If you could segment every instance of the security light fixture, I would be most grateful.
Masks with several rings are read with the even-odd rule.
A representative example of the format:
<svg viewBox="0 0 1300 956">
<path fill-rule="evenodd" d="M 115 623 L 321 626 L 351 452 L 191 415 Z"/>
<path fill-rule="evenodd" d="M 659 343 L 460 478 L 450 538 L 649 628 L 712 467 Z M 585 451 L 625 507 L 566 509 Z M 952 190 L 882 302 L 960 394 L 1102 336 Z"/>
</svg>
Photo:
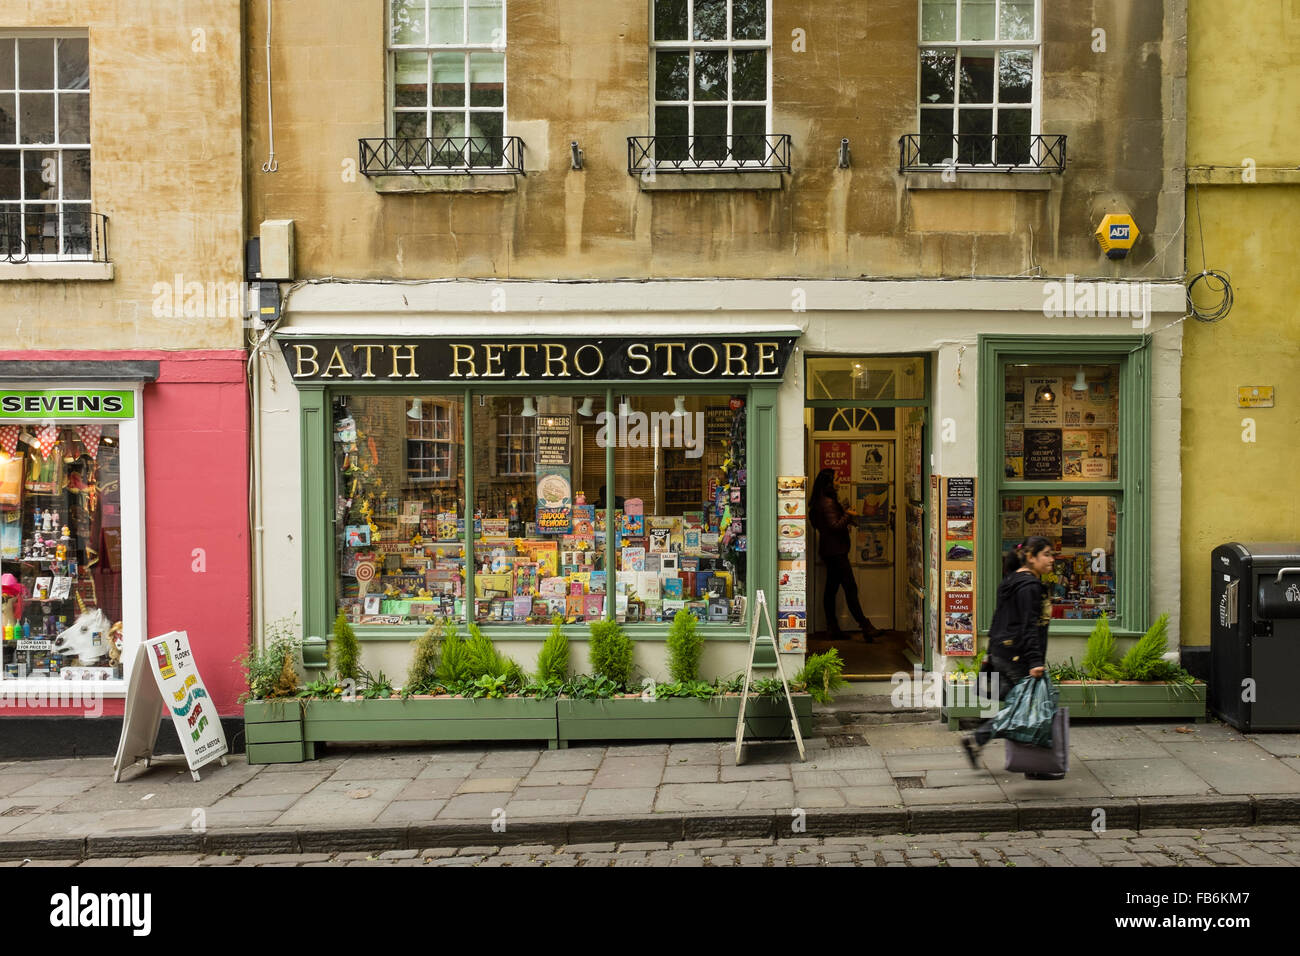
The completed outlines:
<svg viewBox="0 0 1300 956">
<path fill-rule="evenodd" d="M 670 417 L 677 418 L 684 417 L 687 413 L 685 407 L 685 396 L 679 395 L 674 398 L 674 408 Z"/>
<path fill-rule="evenodd" d="M 574 170 L 583 170 L 584 166 L 584 153 L 579 147 L 578 142 L 575 140 L 571 142 L 571 168 Z"/>
<path fill-rule="evenodd" d="M 848 138 L 842 138 L 840 143 L 838 157 L 838 168 L 844 169 L 850 167 L 851 163 L 851 156 Z"/>
</svg>

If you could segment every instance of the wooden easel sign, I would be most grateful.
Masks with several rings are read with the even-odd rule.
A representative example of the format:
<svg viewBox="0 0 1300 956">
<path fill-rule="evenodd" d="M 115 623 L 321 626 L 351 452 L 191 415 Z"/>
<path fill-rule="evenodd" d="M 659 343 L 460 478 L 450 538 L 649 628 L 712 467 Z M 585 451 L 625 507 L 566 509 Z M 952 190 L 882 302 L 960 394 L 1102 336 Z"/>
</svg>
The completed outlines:
<svg viewBox="0 0 1300 956">
<path fill-rule="evenodd" d="M 791 724 L 801 761 L 806 761 L 805 750 L 791 694 L 781 661 L 780 649 L 777 642 L 777 631 L 773 626 L 764 590 L 758 590 L 751 618 L 750 638 L 747 664 L 736 728 L 735 753 L 737 766 L 742 763 L 744 724 L 749 688 L 752 677 L 754 656 L 760 639 L 770 642 L 777 662 L 777 669 L 791 717 Z M 759 618 L 760 610 L 766 622 L 768 634 L 759 637 Z"/>
<path fill-rule="evenodd" d="M 129 680 L 122 734 L 114 764 L 114 782 L 120 781 L 121 770 L 142 759 L 148 764 L 152 758 L 164 706 L 171 715 L 193 779 L 199 780 L 198 768 L 217 760 L 225 767 L 228 748 L 216 709 L 205 688 L 191 652 L 186 632 L 175 631 L 138 645 Z"/>
</svg>

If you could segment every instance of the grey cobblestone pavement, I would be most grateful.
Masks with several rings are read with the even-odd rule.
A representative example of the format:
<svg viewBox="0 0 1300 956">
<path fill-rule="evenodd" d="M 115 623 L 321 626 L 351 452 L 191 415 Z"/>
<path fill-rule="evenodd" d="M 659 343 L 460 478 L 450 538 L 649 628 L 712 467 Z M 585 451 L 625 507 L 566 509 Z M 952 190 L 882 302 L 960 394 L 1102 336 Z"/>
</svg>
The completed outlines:
<svg viewBox="0 0 1300 956">
<path fill-rule="evenodd" d="M 1274 828 L 1166 829 L 1096 833 L 1089 831 L 919 834 L 853 838 L 724 839 L 669 842 L 648 841 L 570 845 L 437 847 L 423 850 L 365 850 L 337 853 L 260 854 L 247 856 L 182 854 L 117 859 L 13 861 L 0 866 L 131 867 L 178 866 L 336 867 L 385 866 L 666 866 L 711 867 L 741 866 L 1068 867 L 1184 867 L 1263 866 L 1292 867 L 1300 865 L 1300 825 Z"/>
</svg>

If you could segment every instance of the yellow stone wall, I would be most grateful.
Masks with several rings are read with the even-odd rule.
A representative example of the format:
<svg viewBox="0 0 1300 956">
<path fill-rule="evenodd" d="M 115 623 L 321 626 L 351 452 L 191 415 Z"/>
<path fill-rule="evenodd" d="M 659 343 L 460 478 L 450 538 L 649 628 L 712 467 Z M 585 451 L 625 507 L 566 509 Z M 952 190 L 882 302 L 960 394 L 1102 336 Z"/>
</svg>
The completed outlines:
<svg viewBox="0 0 1300 956">
<path fill-rule="evenodd" d="M 295 219 L 299 276 L 589 278 L 664 276 L 808 277 L 1021 275 L 1039 266 L 1047 274 L 1131 276 L 1145 263 L 1144 276 L 1181 274 L 1181 256 L 1172 238 L 1181 221 L 1183 129 L 1177 116 L 1182 102 L 1182 1 L 1049 3 L 1044 26 L 1043 132 L 1069 136 L 1069 169 L 1046 191 L 908 191 L 897 169 L 899 136 L 917 132 L 917 0 L 840 3 L 787 0 L 773 4 L 773 132 L 792 135 L 794 172 L 778 192 L 643 192 L 627 170 L 627 137 L 649 133 L 649 0 L 507 0 L 507 132 L 525 139 L 527 175 L 506 193 L 382 195 L 355 169 L 359 139 L 385 135 L 385 0 L 358 3 L 300 0 L 275 6 L 272 69 L 278 173 L 259 169 L 268 156 L 264 3 L 248 4 L 250 234 L 263 219 Z M 1129 210 L 1143 233 L 1128 263 L 1111 263 L 1101 256 L 1091 235 L 1102 214 Z M 585 171 L 569 170 L 569 144 L 576 139 L 586 154 Z M 836 169 L 837 147 L 846 136 L 852 145 L 852 169 Z M 1097 49 L 1096 29 L 1104 30 L 1105 52 Z"/>
<path fill-rule="evenodd" d="M 151 0 L 45 0 L 27 3 L 8 0 L 0 5 L 0 30 L 88 29 L 90 58 L 92 211 L 108 215 L 108 253 L 114 265 L 112 281 L 0 281 L 0 327 L 5 349 L 163 348 L 168 349 L 239 348 L 242 341 L 240 310 L 219 299 L 243 278 L 243 94 L 241 86 L 241 8 L 230 0 L 187 0 L 182 4 Z M 178 303 L 173 292 L 178 275 L 184 295 Z"/>
<path fill-rule="evenodd" d="M 1231 541 L 1300 541 L 1300 325 L 1296 311 L 1296 262 L 1300 254 L 1300 116 L 1295 107 L 1295 91 L 1300 88 L 1300 3 L 1241 4 L 1228 16 L 1215 0 L 1190 0 L 1188 63 L 1188 162 L 1191 179 L 1211 177 L 1216 184 L 1188 186 L 1187 266 L 1189 279 L 1202 270 L 1202 240 L 1207 267 L 1230 273 L 1235 296 L 1233 312 L 1215 325 L 1188 321 L 1184 336 L 1182 416 L 1183 436 L 1183 643 L 1207 644 L 1210 636 L 1209 556 L 1214 546 Z M 1246 385 L 1275 385 L 1275 408 L 1238 408 L 1237 388 Z M 1255 442 L 1242 441 L 1247 418 L 1255 420 Z M 1255 183 L 1244 182 L 1246 159 L 1256 162 Z M 1288 166 L 1291 173 L 1270 172 Z"/>
</svg>

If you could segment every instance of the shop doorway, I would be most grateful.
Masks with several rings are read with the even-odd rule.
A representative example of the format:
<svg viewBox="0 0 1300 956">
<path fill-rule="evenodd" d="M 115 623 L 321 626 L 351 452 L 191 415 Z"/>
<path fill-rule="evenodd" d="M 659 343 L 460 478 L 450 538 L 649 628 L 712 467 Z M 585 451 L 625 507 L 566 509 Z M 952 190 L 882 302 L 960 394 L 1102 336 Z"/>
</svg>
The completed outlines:
<svg viewBox="0 0 1300 956">
<path fill-rule="evenodd" d="M 926 629 L 926 524 L 928 468 L 928 362 L 926 356 L 809 357 L 805 415 L 805 462 L 810 485 L 823 468 L 834 468 L 839 501 L 858 513 L 858 524 L 851 529 L 849 563 L 863 614 L 885 634 L 866 644 L 848 605 L 845 588 L 836 588 L 832 620 L 824 606 L 829 570 L 818 554 L 819 537 L 814 530 L 808 557 L 809 651 L 815 653 L 835 646 L 844 660 L 846 677 L 887 680 L 892 674 L 928 664 Z M 829 639 L 836 626 L 850 635 L 848 640 Z"/>
</svg>

